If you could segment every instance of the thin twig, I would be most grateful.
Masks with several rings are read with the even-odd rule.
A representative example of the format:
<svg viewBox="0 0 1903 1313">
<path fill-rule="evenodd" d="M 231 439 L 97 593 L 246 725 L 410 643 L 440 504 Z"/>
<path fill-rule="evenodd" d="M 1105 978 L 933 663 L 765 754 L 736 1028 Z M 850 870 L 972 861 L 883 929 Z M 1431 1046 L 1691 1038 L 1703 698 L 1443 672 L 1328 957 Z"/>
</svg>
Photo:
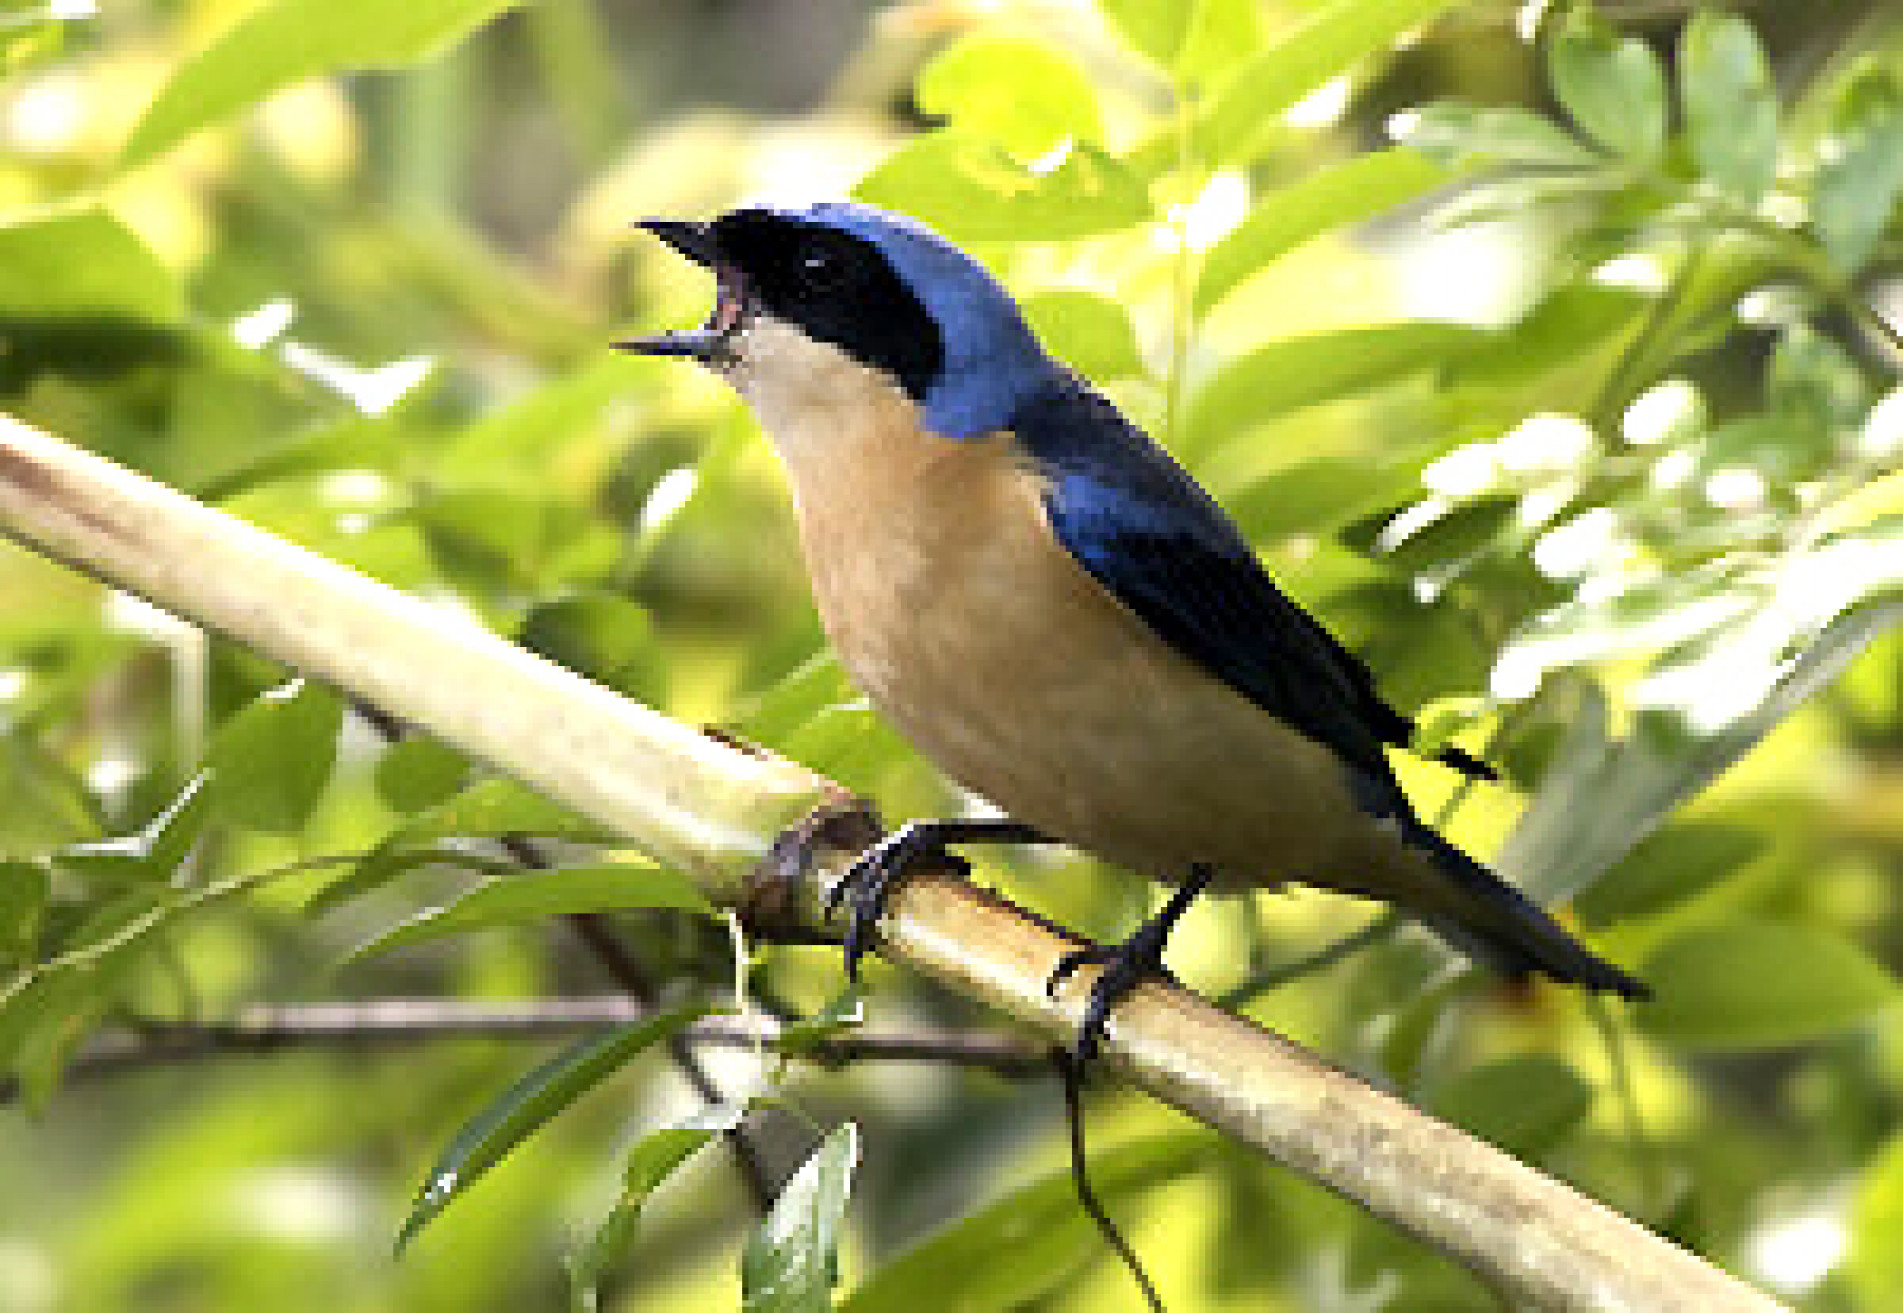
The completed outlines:
<svg viewBox="0 0 1903 1313">
<path fill-rule="evenodd" d="M 429 998 L 389 998 L 361 1002 L 250 1007 L 225 1023 L 143 1023 L 97 1037 L 68 1064 L 61 1079 L 68 1085 L 155 1067 L 237 1056 L 263 1056 L 299 1050 L 401 1048 L 439 1039 L 537 1040 L 636 1022 L 652 1013 L 623 993 L 508 1004 Z M 980 1031 L 922 1030 L 897 1032 L 855 1032 L 802 1043 L 796 1056 L 833 1069 L 864 1061 L 931 1062 L 989 1072 L 1007 1078 L 1026 1078 L 1046 1069 L 1044 1050 L 1010 1035 Z M 782 1028 L 776 1024 L 750 1024 L 738 1018 L 707 1018 L 681 1033 L 689 1048 L 750 1049 L 774 1044 Z M 0 1080 L 0 1105 L 19 1097 L 18 1084 Z"/>
</svg>

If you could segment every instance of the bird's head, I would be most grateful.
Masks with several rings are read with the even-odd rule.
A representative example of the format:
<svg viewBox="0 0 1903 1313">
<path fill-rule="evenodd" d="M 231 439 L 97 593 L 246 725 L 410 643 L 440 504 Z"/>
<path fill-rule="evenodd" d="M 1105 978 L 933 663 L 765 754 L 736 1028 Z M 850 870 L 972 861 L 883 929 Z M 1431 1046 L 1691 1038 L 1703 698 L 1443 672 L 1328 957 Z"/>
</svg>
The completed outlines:
<svg viewBox="0 0 1903 1313">
<path fill-rule="evenodd" d="M 1021 400 L 1051 379 L 1058 369 L 1031 333 L 1014 301 L 984 268 L 958 248 L 913 220 L 865 204 L 826 202 L 802 208 L 754 206 L 735 210 L 709 222 L 653 218 L 639 225 L 716 274 L 716 306 L 704 326 L 620 343 L 627 351 L 696 359 L 725 377 L 771 426 L 786 417 L 775 412 L 817 401 L 823 391 L 851 393 L 842 378 L 897 390 L 918 407 L 922 426 L 946 438 L 966 441 L 1005 426 Z"/>
</svg>

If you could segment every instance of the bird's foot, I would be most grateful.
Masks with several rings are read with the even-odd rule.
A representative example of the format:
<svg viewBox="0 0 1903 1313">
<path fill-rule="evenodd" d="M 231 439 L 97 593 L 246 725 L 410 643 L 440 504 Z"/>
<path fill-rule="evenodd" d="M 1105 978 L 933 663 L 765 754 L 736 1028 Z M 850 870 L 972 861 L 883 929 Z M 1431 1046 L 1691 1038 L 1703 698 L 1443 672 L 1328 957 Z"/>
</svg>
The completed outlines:
<svg viewBox="0 0 1903 1313">
<path fill-rule="evenodd" d="M 1080 968 L 1089 964 L 1104 968 L 1091 986 L 1085 1013 L 1074 1038 L 1072 1052 L 1078 1064 L 1086 1063 L 1100 1051 L 1112 1009 L 1144 980 L 1175 981 L 1163 962 L 1164 947 L 1175 924 L 1213 877 L 1209 868 L 1197 867 L 1190 879 L 1174 892 L 1166 905 L 1117 945 L 1094 945 L 1067 953 L 1057 963 L 1046 983 L 1046 995 L 1053 997 L 1064 982 Z"/>
<path fill-rule="evenodd" d="M 953 838 L 942 825 L 932 822 L 909 822 L 865 850 L 827 892 L 824 907 L 828 920 L 845 904 L 850 915 L 844 938 L 845 969 L 850 980 L 857 981 L 858 963 L 870 947 L 874 931 L 892 891 L 911 867 L 929 859 L 968 875 L 969 865 L 944 847 Z"/>
<path fill-rule="evenodd" d="M 1064 954 L 1046 982 L 1046 994 L 1052 997 L 1069 977 L 1086 965 L 1102 966 L 1103 970 L 1091 986 L 1085 1013 L 1074 1037 L 1071 1052 L 1078 1063 L 1086 1063 L 1099 1052 L 1112 1009 L 1138 985 L 1149 979 L 1174 980 L 1161 959 L 1169 927 L 1150 920 L 1124 941 L 1114 945 L 1094 945 Z"/>
</svg>

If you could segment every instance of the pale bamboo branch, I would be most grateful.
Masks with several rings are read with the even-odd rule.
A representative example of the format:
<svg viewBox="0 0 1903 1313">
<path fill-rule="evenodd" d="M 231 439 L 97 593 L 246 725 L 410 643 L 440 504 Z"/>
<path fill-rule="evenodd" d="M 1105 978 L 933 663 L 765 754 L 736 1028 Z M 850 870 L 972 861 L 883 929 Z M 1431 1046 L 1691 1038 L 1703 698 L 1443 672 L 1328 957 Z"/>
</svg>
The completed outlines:
<svg viewBox="0 0 1903 1313">
<path fill-rule="evenodd" d="M 801 768 L 685 728 L 471 626 L 4 416 L 0 416 L 0 531 L 368 701 L 517 776 L 695 876 L 715 899 L 737 905 L 776 833 L 842 792 Z M 1332 1067 L 1297 1046 L 1184 990 L 1161 982 L 1138 989 L 1115 1013 L 1105 1065 L 1166 1102 L 1303 1172 L 1471 1268 L 1517 1309 L 1760 1311 L 1778 1306 L 1750 1287 L 1564 1185 Z M 1043 985 L 1072 940 L 970 884 L 931 876 L 907 883 L 882 924 L 882 952 L 1055 1037 L 1074 1031 L 1093 972 L 1085 970 L 1053 1001 Z M 791 905 L 809 923 L 818 907 L 809 886 Z"/>
</svg>

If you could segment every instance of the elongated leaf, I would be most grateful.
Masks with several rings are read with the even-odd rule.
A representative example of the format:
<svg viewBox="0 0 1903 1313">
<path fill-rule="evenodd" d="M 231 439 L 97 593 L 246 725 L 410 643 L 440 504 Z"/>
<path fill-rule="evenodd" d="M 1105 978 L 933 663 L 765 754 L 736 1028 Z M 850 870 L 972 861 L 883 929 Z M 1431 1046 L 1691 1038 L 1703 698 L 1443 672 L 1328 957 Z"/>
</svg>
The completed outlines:
<svg viewBox="0 0 1903 1313">
<path fill-rule="evenodd" d="M 1550 46 L 1550 74 L 1558 99 L 1586 135 L 1616 155 L 1643 162 L 1656 158 L 1664 146 L 1666 120 L 1665 76 L 1657 56 L 1643 40 L 1619 36 L 1588 11 L 1574 11 Z"/>
<path fill-rule="evenodd" d="M 0 967 L 5 967 L 29 957 L 36 941 L 41 918 L 50 892 L 50 878 L 47 870 L 41 865 L 20 861 L 0 861 Z"/>
<path fill-rule="evenodd" d="M 414 846 L 449 837 L 497 837 L 517 835 L 557 838 L 579 843 L 608 842 L 612 837 L 601 825 L 589 821 L 507 777 L 492 777 L 478 781 L 448 800 L 416 816 L 393 836 L 392 845 Z"/>
<path fill-rule="evenodd" d="M 1281 112 L 1329 80 L 1349 70 L 1358 60 L 1390 48 L 1402 34 L 1431 20 L 1453 5 L 1454 0 L 1336 0 L 1232 73 L 1195 126 L 1200 158 L 1212 164 L 1242 163 Z"/>
<path fill-rule="evenodd" d="M 1903 193 L 1903 85 L 1891 70 L 1879 66 L 1860 76 L 1846 91 L 1833 123 L 1838 152 L 1818 167 L 1813 186 L 1814 223 L 1833 261 L 1844 271 L 1857 269 L 1870 257 Z"/>
<path fill-rule="evenodd" d="M 997 1309 L 1023 1307 L 1072 1276 L 1092 1258 L 1104 1253 L 1102 1237 L 1078 1204 L 1068 1169 L 1053 1173 L 948 1226 L 875 1271 L 839 1305 L 841 1313 L 910 1313 L 918 1308 Z M 1098 1195 L 1110 1208 L 1191 1172 L 1209 1149 L 1206 1137 L 1173 1132 L 1123 1144 L 1091 1154 L 1088 1173 Z"/>
<path fill-rule="evenodd" d="M 915 98 L 923 113 L 947 117 L 962 129 L 993 140 L 1021 158 L 1037 158 L 1067 137 L 1098 142 L 1102 136 L 1093 85 L 1072 59 L 1047 45 L 1027 38 L 974 34 L 962 38 L 935 56 L 915 79 Z"/>
<path fill-rule="evenodd" d="M 624 1161 L 622 1193 L 584 1250 L 570 1258 L 569 1269 L 574 1305 L 580 1313 L 594 1313 L 599 1307 L 599 1286 L 612 1267 L 624 1257 L 631 1246 L 639 1219 L 649 1197 L 716 1136 L 738 1125 L 747 1111 L 745 1104 L 724 1105 L 694 1119 L 692 1124 L 657 1129 L 641 1137 Z"/>
<path fill-rule="evenodd" d="M 506 926 L 530 924 L 556 915 L 641 908 L 665 908 L 713 914 L 713 909 L 692 881 L 673 869 L 629 862 L 573 866 L 500 877 L 476 886 L 448 905 L 428 909 L 377 936 L 349 955 L 355 960 L 461 933 Z"/>
<path fill-rule="evenodd" d="M 1754 204 L 1770 186 L 1776 175 L 1778 140 L 1778 104 L 1768 62 L 1751 24 L 1740 16 L 1702 9 L 1688 23 L 1681 38 L 1678 74 L 1692 155 L 1703 173 L 1742 201 Z"/>
<path fill-rule="evenodd" d="M 331 778 L 342 715 L 342 702 L 330 689 L 302 680 L 266 693 L 227 721 L 214 740 L 208 758 L 213 800 L 220 815 L 240 826 L 277 833 L 292 833 L 302 828 Z"/>
<path fill-rule="evenodd" d="M 1537 1157 L 1561 1141 L 1585 1116 L 1592 1104 L 1592 1090 L 1571 1066 L 1551 1056 L 1535 1054 L 1504 1058 L 1463 1071 L 1433 1101 L 1436 1114 L 1520 1157 Z"/>
<path fill-rule="evenodd" d="M 1587 925 L 1597 927 L 1626 919 L 1652 915 L 1678 905 L 1738 873 L 1766 849 L 1766 838 L 1740 825 L 1714 822 L 1677 822 L 1642 841 L 1627 858 L 1574 900 L 1574 909 Z"/>
<path fill-rule="evenodd" d="M 469 760 L 448 745 L 426 735 L 418 735 L 392 744 L 377 761 L 374 778 L 378 795 L 391 809 L 400 813 L 414 813 L 443 803 L 456 795 L 466 784 L 470 769 Z"/>
<path fill-rule="evenodd" d="M 643 1051 L 673 1035 L 707 1013 L 704 1004 L 681 1007 L 574 1044 L 520 1078 L 467 1123 L 438 1157 L 398 1236 L 396 1248 L 399 1255 L 425 1225 L 467 1192 L 470 1186 L 544 1124 Z"/>
<path fill-rule="evenodd" d="M 1858 1024 L 1898 998 L 1897 983 L 1885 970 L 1849 942 L 1811 927 L 1769 922 L 1736 920 L 1691 929 L 1660 947 L 1641 973 L 1657 996 L 1638 1013 L 1645 1027 L 1663 1038 L 1692 1048 L 1749 1049 L 1804 1042 Z"/>
<path fill-rule="evenodd" d="M 741 1268 L 744 1313 L 824 1313 L 832 1308 L 831 1291 L 838 1278 L 837 1254 L 839 1234 L 859 1154 L 858 1129 L 848 1121 L 831 1132 L 788 1182 L 744 1251 Z"/>
<path fill-rule="evenodd" d="M 1488 331 L 1455 324 L 1419 322 L 1346 329 L 1285 339 L 1262 347 L 1230 363 L 1203 388 L 1191 405 L 1188 429 L 1198 442 L 1230 426 L 1241 426 L 1281 413 L 1396 381 L 1412 372 L 1432 368 L 1454 360 L 1491 340 Z"/>
<path fill-rule="evenodd" d="M 122 154 L 122 167 L 133 167 L 168 150 L 194 132 L 304 78 L 352 69 L 397 67 L 425 59 L 516 4 L 518 0 L 405 0 L 397 5 L 378 0 L 267 0 L 184 65 L 168 82 L 140 120 Z"/>
<path fill-rule="evenodd" d="M 1193 298 L 1197 314 L 1205 314 L 1238 284 L 1282 254 L 1324 232 L 1356 223 L 1446 183 L 1452 175 L 1420 154 L 1396 150 L 1363 155 L 1314 174 L 1297 183 L 1258 199 L 1249 218 L 1207 253 Z"/>
<path fill-rule="evenodd" d="M 1444 100 L 1420 108 L 1394 129 L 1402 145 L 1450 169 L 1491 164 L 1578 169 L 1600 164 L 1600 158 L 1566 130 L 1539 113 L 1514 107 L 1480 107 Z"/>
<path fill-rule="evenodd" d="M 183 298 L 175 279 L 132 232 L 104 210 L 86 210 L 0 225 L 0 318 L 129 318 L 171 323 L 182 315 Z"/>
<path fill-rule="evenodd" d="M 1116 160 L 1086 142 L 1075 145 L 1055 167 L 1041 173 L 1020 162 L 993 143 L 955 129 L 945 129 L 918 137 L 882 162 L 855 190 L 860 199 L 911 213 L 958 241 L 1058 240 L 1121 230 L 1149 218 L 1153 210 L 1142 183 Z"/>
</svg>

